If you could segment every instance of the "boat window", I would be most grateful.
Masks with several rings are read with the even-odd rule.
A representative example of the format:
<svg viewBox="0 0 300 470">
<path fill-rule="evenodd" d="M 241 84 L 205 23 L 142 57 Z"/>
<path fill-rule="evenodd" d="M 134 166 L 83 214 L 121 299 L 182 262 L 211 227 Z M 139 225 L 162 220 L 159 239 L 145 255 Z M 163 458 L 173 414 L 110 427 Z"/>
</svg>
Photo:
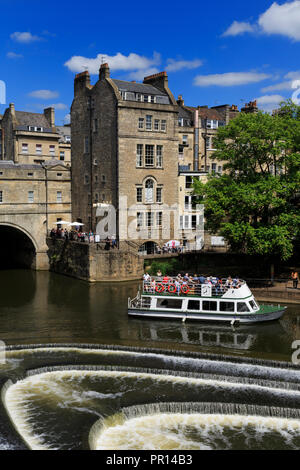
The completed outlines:
<svg viewBox="0 0 300 470">
<path fill-rule="evenodd" d="M 248 312 L 250 311 L 249 308 L 245 302 L 238 302 L 237 305 L 237 312 Z"/>
<path fill-rule="evenodd" d="M 196 300 L 189 300 L 188 303 L 188 310 L 198 310 L 199 312 L 200 308 L 200 301 Z"/>
<path fill-rule="evenodd" d="M 180 299 L 164 299 L 160 298 L 162 299 L 157 299 L 157 308 L 162 307 L 160 308 L 175 309 L 181 309 L 182 307 L 182 300 Z"/>
<path fill-rule="evenodd" d="M 217 302 L 215 301 L 203 301 L 203 305 L 202 309 L 206 311 L 217 311 Z"/>
<path fill-rule="evenodd" d="M 143 297 L 142 300 L 142 307 L 146 308 L 150 308 L 151 301 L 151 297 Z"/>
<path fill-rule="evenodd" d="M 252 309 L 257 310 L 258 308 L 254 300 L 250 300 L 252 301 L 249 301 L 249 303 Z"/>
<path fill-rule="evenodd" d="M 225 312 L 234 312 L 234 302 L 220 302 L 220 311 Z"/>
</svg>

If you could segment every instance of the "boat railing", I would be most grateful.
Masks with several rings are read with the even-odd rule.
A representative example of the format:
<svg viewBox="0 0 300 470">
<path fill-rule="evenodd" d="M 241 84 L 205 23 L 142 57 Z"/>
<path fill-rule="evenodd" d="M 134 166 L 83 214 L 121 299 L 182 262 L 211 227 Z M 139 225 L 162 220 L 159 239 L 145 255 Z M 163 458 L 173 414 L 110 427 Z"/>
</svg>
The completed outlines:
<svg viewBox="0 0 300 470">
<path fill-rule="evenodd" d="M 203 283 L 199 279 L 191 280 L 192 279 L 187 280 L 170 277 L 166 278 L 155 277 L 151 277 L 151 279 L 143 281 L 143 294 L 170 295 L 185 295 L 209 297 L 222 297 L 228 290 L 237 289 L 247 283 L 243 280 L 239 279 L 231 279 L 206 278 Z"/>
</svg>

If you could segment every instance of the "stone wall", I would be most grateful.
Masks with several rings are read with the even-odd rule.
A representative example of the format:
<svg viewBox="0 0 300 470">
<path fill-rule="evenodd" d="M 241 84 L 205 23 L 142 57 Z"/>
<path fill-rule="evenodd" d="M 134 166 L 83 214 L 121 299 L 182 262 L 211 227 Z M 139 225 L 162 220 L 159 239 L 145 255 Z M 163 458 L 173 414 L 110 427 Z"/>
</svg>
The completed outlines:
<svg viewBox="0 0 300 470">
<path fill-rule="evenodd" d="M 49 248 L 48 253 L 51 271 L 91 282 L 115 282 L 141 279 L 144 271 L 144 260 L 132 249 L 116 249 L 108 251 L 104 250 L 102 245 L 92 244 L 48 238 L 47 243 Z"/>
</svg>

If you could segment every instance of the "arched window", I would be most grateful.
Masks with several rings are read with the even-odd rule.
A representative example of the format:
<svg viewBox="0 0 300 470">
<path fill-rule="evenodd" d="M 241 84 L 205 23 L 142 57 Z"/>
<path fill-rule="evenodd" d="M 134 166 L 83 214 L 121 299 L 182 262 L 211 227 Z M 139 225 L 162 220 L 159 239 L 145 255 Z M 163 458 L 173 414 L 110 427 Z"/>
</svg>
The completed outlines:
<svg viewBox="0 0 300 470">
<path fill-rule="evenodd" d="M 152 179 L 147 179 L 145 183 L 145 202 L 148 203 L 153 203 L 154 201 L 154 183 Z"/>
</svg>

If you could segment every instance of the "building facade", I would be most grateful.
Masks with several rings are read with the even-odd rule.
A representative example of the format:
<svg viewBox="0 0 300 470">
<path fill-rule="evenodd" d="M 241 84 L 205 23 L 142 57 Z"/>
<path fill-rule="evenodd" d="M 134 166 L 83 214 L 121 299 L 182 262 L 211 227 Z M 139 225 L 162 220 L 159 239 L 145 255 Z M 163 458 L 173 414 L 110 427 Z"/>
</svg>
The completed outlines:
<svg viewBox="0 0 300 470">
<path fill-rule="evenodd" d="M 16 111 L 14 105 L 10 104 L 2 117 L 1 124 L 0 191 L 0 239 L 4 238 L 8 247 L 7 241 L 17 240 L 15 247 L 11 252 L 11 259 L 23 246 L 29 249 L 23 253 L 32 253 L 32 258 L 26 261 L 25 265 L 38 269 L 48 269 L 49 263 L 47 254 L 46 237 L 49 230 L 57 225 L 60 220 L 71 222 L 71 183 L 70 160 L 70 143 L 62 142 L 62 136 L 56 131 L 53 108 L 46 109 L 43 114 L 22 112 Z M 60 158 L 60 149 L 62 145 L 66 145 L 64 158 Z"/>
<path fill-rule="evenodd" d="M 176 101 L 169 88 L 167 73 L 163 72 L 144 78 L 143 83 L 123 81 L 111 78 L 108 64 L 101 64 L 98 81 L 92 86 L 87 70 L 75 76 L 74 85 L 74 98 L 71 109 L 72 155 L 72 203 L 73 219 L 84 223 L 85 227 L 95 232 L 111 221 L 106 211 L 111 206 L 117 209 L 114 215 L 115 224 L 114 235 L 120 240 L 133 240 L 140 248 L 152 244 L 162 245 L 173 238 L 194 249 L 200 249 L 204 245 L 203 223 L 203 210 L 195 207 L 192 192 L 193 179 L 198 178 L 205 181 L 209 173 L 221 174 L 223 170 L 222 163 L 213 160 L 213 139 L 219 127 L 225 125 L 239 113 L 237 107 L 227 105 L 210 108 L 185 106 L 181 95 Z"/>
<path fill-rule="evenodd" d="M 103 64 L 100 69 L 99 80 L 92 87 L 88 71 L 75 76 L 74 89 L 74 98 L 71 109 L 72 155 L 72 202 L 73 218 L 81 221 L 94 232 L 101 219 L 101 211 L 108 203 L 116 208 L 115 221 L 115 235 L 120 241 L 130 239 L 141 245 L 145 242 L 167 241 L 174 237 L 174 227 L 176 217 L 168 209 L 178 201 L 178 106 L 168 87 L 168 79 L 165 72 L 144 79 L 143 83 L 129 82 L 111 79 L 108 64 Z M 164 215 L 172 220 L 163 234 Z"/>
<path fill-rule="evenodd" d="M 0 160 L 0 238 L 3 242 L 2 246 L 11 247 L 10 240 L 21 240 L 12 248 L 11 257 L 21 250 L 23 245 L 27 247 L 30 245 L 32 249 L 32 259 L 25 264 L 29 267 L 41 270 L 50 268 L 47 254 L 46 237 L 48 232 L 52 227 L 56 227 L 59 220 L 71 221 L 71 192 L 70 171 L 57 160 L 52 160 L 42 165 L 38 164 L 17 164 L 12 161 Z M 17 237 L 20 233 L 24 234 L 23 239 Z M 25 256 L 29 251 L 24 249 Z"/>
</svg>

